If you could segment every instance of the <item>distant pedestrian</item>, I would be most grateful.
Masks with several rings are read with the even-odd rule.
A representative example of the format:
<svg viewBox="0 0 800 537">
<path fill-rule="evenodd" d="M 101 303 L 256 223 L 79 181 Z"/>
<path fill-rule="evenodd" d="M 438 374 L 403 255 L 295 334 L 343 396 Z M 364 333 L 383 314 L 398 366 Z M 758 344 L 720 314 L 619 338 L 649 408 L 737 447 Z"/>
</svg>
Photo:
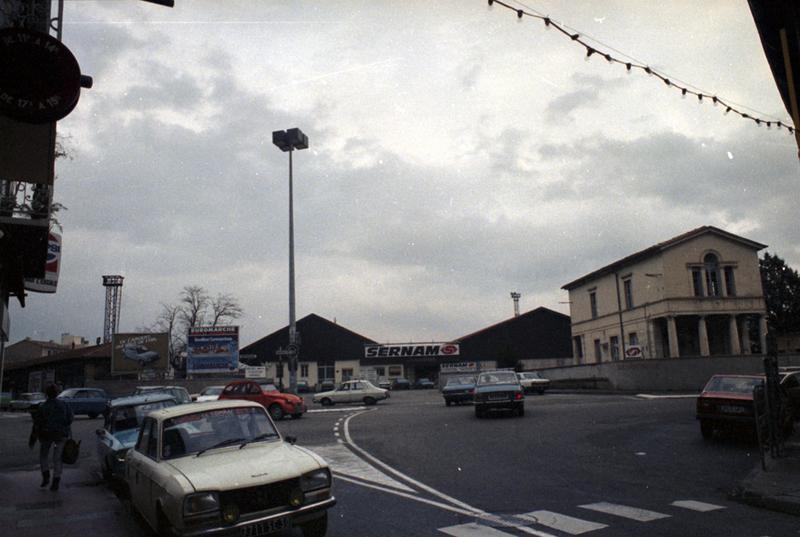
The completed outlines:
<svg viewBox="0 0 800 537">
<path fill-rule="evenodd" d="M 62 472 L 62 453 L 66 439 L 70 436 L 73 413 L 69 405 L 56 398 L 60 390 L 56 384 L 50 384 L 46 390 L 47 400 L 42 403 L 34 414 L 34 426 L 40 445 L 40 464 L 42 475 L 41 487 L 47 486 L 50 482 L 49 454 L 52 446 L 53 460 L 53 477 L 50 490 L 58 491 Z"/>
</svg>

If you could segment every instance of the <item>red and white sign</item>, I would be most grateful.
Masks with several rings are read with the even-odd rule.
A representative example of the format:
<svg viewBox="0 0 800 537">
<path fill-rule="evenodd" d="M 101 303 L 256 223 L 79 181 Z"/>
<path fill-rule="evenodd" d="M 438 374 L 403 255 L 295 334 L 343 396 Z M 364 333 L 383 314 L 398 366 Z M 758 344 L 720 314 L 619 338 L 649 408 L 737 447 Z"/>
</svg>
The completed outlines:
<svg viewBox="0 0 800 537">
<path fill-rule="evenodd" d="M 643 349 L 641 345 L 628 345 L 625 350 L 625 359 L 639 359 L 643 358 Z"/>
<path fill-rule="evenodd" d="M 32 292 L 49 293 L 55 293 L 57 286 L 60 269 L 61 245 L 61 236 L 54 232 L 50 232 L 48 238 L 48 248 L 45 267 L 45 273 L 44 278 L 38 279 L 25 278 L 25 289 Z"/>
</svg>

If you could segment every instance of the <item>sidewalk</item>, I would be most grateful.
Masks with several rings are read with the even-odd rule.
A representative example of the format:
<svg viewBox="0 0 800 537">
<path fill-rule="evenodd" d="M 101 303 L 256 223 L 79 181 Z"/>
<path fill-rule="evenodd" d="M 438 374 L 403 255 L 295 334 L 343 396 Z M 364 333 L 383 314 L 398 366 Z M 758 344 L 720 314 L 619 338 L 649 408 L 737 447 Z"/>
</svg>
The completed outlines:
<svg viewBox="0 0 800 537">
<path fill-rule="evenodd" d="M 109 488 L 100 479 L 87 469 L 81 468 L 80 463 L 74 467 L 64 467 L 60 490 L 55 492 L 39 487 L 41 476 L 39 470 L 23 470 L 0 472 L 0 533 L 21 537 L 51 535 L 62 537 L 109 536 L 135 536 L 144 533 L 132 521 L 131 516 Z"/>
<path fill-rule="evenodd" d="M 763 471 L 760 460 L 756 467 L 740 484 L 733 498 L 755 506 L 800 516 L 800 433 L 795 433 L 785 444 L 783 457 L 775 459 L 766 454 L 766 471 Z"/>
</svg>

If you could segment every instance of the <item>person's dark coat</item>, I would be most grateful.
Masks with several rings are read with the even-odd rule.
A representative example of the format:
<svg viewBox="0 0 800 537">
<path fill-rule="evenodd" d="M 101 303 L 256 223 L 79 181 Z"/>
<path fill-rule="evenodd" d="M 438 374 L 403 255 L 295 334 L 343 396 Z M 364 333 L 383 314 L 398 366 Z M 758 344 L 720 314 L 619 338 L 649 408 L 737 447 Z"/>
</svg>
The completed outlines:
<svg viewBox="0 0 800 537">
<path fill-rule="evenodd" d="M 34 428 L 37 436 L 40 442 L 48 441 L 55 442 L 61 441 L 65 438 L 70 436 L 71 429 L 70 427 L 73 420 L 73 413 L 69 405 L 63 401 L 56 398 L 46 400 L 42 403 L 34 414 Z"/>
</svg>

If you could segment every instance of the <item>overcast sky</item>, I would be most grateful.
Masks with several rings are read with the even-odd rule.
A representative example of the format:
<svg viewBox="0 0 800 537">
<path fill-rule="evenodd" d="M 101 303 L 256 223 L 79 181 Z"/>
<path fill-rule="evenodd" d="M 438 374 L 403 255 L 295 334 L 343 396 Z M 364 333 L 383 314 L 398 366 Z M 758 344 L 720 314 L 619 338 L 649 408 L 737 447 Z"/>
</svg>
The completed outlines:
<svg viewBox="0 0 800 537">
<path fill-rule="evenodd" d="M 798 217 L 800 174 L 795 143 L 785 130 L 770 130 L 670 89 L 656 78 L 608 64 L 543 24 L 480 0 L 177 1 L 174 10 L 134 0 L 66 1 L 64 39 L 95 86 L 83 92 L 76 110 L 58 125 L 71 159 L 57 162 L 56 200 L 69 209 L 57 216 L 63 226 L 62 268 L 56 295 L 29 295 L 27 308 L 12 307 L 12 338 L 57 339 L 66 332 L 93 339 L 103 333 L 104 274 L 124 275 L 120 331 L 131 331 L 154 322 L 162 302 L 175 302 L 184 284 L 237 295 L 243 306 L 242 345 L 288 324 L 288 157 L 271 144 L 271 131 L 299 126 L 310 138 L 310 148 L 295 154 L 295 234 L 298 319 L 313 312 L 380 342 L 449 340 L 513 316 L 509 291 L 520 291 L 523 312 L 541 306 L 570 313 L 561 285 L 623 256 L 702 225 L 713 225 L 769 245 L 769 250 L 800 268 Z M 746 0 L 645 2 L 590 0 L 557 1 L 529 0 L 525 4 L 681 81 L 791 124 L 774 84 Z"/>
</svg>

